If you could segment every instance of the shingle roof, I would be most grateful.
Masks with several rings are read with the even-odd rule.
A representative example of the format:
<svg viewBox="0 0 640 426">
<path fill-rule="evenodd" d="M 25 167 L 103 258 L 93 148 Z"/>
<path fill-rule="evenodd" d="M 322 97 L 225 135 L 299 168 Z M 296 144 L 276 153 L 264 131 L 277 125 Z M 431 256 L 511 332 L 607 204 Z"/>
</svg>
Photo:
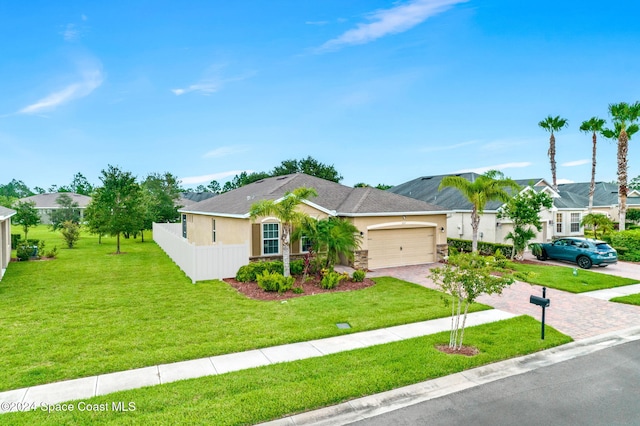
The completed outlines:
<svg viewBox="0 0 640 426">
<path fill-rule="evenodd" d="M 286 193 L 301 187 L 313 188 L 318 192 L 318 197 L 313 197 L 307 201 L 342 216 L 384 213 L 412 213 L 445 211 L 442 207 L 374 188 L 352 188 L 334 182 L 299 173 L 267 178 L 200 202 L 178 211 L 182 212 L 227 214 L 232 215 L 247 215 L 253 203 L 263 199 L 278 200 Z"/>
<path fill-rule="evenodd" d="M 187 207 L 199 202 L 213 197 L 217 195 L 217 194 L 209 192 L 182 192 L 179 199 L 176 204 L 183 208 Z"/>
<path fill-rule="evenodd" d="M 480 175 L 472 172 L 450 175 L 423 176 L 391 188 L 388 191 L 393 193 L 410 197 L 427 202 L 439 205 L 451 210 L 472 210 L 472 205 L 462 194 L 458 189 L 451 187 L 446 187 L 441 190 L 438 189 L 443 178 L 447 176 L 459 176 L 472 182 L 476 180 Z M 540 182 L 543 179 L 530 179 L 514 180 L 521 186 L 526 186 Z M 490 201 L 485 206 L 485 210 L 489 211 L 498 209 L 503 203 L 499 201 Z M 506 192 L 510 192 L 509 188 Z"/>
<path fill-rule="evenodd" d="M 10 209 L 3 206 L 0 206 L 0 219 L 5 219 L 15 214 L 17 212 L 14 210 Z"/>
<path fill-rule="evenodd" d="M 30 201 L 35 202 L 35 207 L 41 209 L 54 208 L 58 208 L 61 206 L 56 201 L 59 196 L 63 194 L 67 195 L 72 198 L 73 201 L 77 203 L 80 208 L 86 207 L 91 201 L 91 197 L 85 195 L 74 193 L 68 193 L 52 193 L 38 194 L 20 199 L 19 201 L 26 202 Z"/>
</svg>

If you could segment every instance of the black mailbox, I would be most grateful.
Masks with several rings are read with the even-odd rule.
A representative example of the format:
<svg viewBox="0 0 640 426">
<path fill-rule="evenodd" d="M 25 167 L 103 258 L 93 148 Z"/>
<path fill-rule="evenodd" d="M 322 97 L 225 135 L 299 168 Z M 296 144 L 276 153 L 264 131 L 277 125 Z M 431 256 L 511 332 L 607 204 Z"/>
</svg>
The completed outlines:
<svg viewBox="0 0 640 426">
<path fill-rule="evenodd" d="M 530 303 L 533 304 L 543 307 L 549 307 L 550 305 L 550 299 L 536 296 L 531 294 L 530 299 Z"/>
</svg>

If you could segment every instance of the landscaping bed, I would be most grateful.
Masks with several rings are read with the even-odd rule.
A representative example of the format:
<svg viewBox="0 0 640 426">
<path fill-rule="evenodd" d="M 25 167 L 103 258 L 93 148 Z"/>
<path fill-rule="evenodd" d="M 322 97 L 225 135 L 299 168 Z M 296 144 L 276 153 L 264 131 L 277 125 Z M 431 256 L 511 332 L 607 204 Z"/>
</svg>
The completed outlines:
<svg viewBox="0 0 640 426">
<path fill-rule="evenodd" d="M 233 278 L 227 278 L 223 280 L 239 292 L 252 299 L 259 300 L 285 300 L 297 297 L 328 293 L 334 293 L 358 290 L 373 286 L 375 282 L 367 277 L 361 282 L 355 282 L 348 280 L 342 281 L 336 288 L 330 289 L 324 289 L 319 286 L 320 279 L 316 277 L 312 277 L 303 282 L 302 277 L 296 277 L 295 283 L 292 288 L 302 288 L 302 293 L 295 293 L 292 289 L 282 293 L 274 292 L 268 292 L 258 287 L 257 282 L 241 282 Z"/>
</svg>

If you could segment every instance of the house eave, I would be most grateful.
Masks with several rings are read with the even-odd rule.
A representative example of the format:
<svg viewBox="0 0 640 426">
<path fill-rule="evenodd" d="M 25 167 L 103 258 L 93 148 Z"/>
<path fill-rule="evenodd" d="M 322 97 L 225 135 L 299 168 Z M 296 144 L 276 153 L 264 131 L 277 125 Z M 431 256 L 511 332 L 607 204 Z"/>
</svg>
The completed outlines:
<svg viewBox="0 0 640 426">
<path fill-rule="evenodd" d="M 183 210 L 181 209 L 177 211 L 182 214 L 191 214 L 207 216 L 225 217 L 229 218 L 244 219 L 249 219 L 249 213 L 243 214 L 232 214 L 228 213 L 208 212 L 199 211 Z"/>
<path fill-rule="evenodd" d="M 336 216 L 343 217 L 371 217 L 394 216 L 408 216 L 431 215 L 445 215 L 452 212 L 448 210 L 444 210 L 440 211 L 422 211 L 400 212 L 385 212 L 363 213 L 346 213 L 338 212 Z"/>
</svg>

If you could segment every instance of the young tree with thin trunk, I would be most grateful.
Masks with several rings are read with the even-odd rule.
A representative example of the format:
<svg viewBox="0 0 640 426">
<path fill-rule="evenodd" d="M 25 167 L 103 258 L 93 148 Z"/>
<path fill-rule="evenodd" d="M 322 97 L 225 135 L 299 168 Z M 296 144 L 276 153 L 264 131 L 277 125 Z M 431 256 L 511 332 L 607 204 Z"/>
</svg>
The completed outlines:
<svg viewBox="0 0 640 426">
<path fill-rule="evenodd" d="M 602 132 L 606 121 L 597 117 L 593 117 L 588 120 L 582 122 L 580 129 L 583 132 L 588 133 L 592 133 L 592 169 L 589 196 L 588 212 L 591 213 L 593 206 L 593 200 L 595 189 L 596 160 L 597 133 Z"/>
<path fill-rule="evenodd" d="M 557 132 L 568 126 L 568 120 L 559 116 L 552 116 L 550 115 L 538 123 L 539 126 L 545 130 L 550 132 L 550 141 L 548 153 L 550 161 L 552 177 L 552 185 L 554 190 L 558 191 L 557 182 L 556 166 L 555 153 L 556 155 L 555 137 L 554 132 Z"/>
<path fill-rule="evenodd" d="M 258 217 L 273 215 L 280 220 L 282 229 L 280 237 L 282 244 L 282 251 L 284 271 L 284 277 L 290 276 L 290 246 L 292 229 L 297 226 L 303 223 L 308 216 L 303 212 L 297 210 L 298 205 L 312 196 L 317 196 L 316 190 L 312 188 L 301 187 L 290 192 L 286 192 L 281 200 L 262 200 L 252 205 L 250 211 L 250 216 L 253 221 Z"/>
<path fill-rule="evenodd" d="M 458 189 L 462 194 L 472 205 L 471 219 L 472 233 L 472 251 L 477 251 L 478 230 L 479 228 L 480 218 L 483 213 L 486 203 L 493 200 L 497 200 L 505 202 L 509 200 L 510 196 L 506 189 L 508 188 L 514 191 L 520 190 L 520 186 L 514 181 L 508 178 L 504 178 L 502 173 L 493 170 L 479 176 L 474 181 L 470 181 L 460 176 L 447 176 L 443 178 L 439 186 L 439 191 L 446 187 L 452 187 Z"/>
<path fill-rule="evenodd" d="M 496 267 L 495 258 L 481 255 L 475 252 L 454 254 L 450 256 L 447 264 L 431 270 L 430 277 L 442 291 L 451 297 L 446 302 L 451 304 L 452 311 L 449 347 L 457 351 L 461 350 L 464 336 L 464 331 L 469 307 L 481 294 L 501 294 L 503 290 L 514 282 L 513 278 L 491 274 Z"/>
<path fill-rule="evenodd" d="M 31 201 L 23 201 L 25 202 L 18 201 L 12 208 L 17 212 L 12 218 L 12 223 L 21 226 L 24 232 L 25 241 L 27 240 L 28 230 L 29 228 L 40 224 L 41 220 L 38 212 L 35 206 L 35 202 Z"/>
<path fill-rule="evenodd" d="M 625 102 L 609 105 L 609 111 L 613 124 L 613 129 L 609 128 L 603 129 L 602 134 L 604 137 L 617 140 L 618 183 L 619 187 L 618 193 L 619 205 L 619 230 L 623 231 L 625 227 L 627 204 L 627 177 L 628 164 L 627 160 L 628 150 L 628 142 L 633 134 L 635 134 L 640 128 L 636 122 L 640 117 L 640 102 L 629 104 Z"/>
</svg>

